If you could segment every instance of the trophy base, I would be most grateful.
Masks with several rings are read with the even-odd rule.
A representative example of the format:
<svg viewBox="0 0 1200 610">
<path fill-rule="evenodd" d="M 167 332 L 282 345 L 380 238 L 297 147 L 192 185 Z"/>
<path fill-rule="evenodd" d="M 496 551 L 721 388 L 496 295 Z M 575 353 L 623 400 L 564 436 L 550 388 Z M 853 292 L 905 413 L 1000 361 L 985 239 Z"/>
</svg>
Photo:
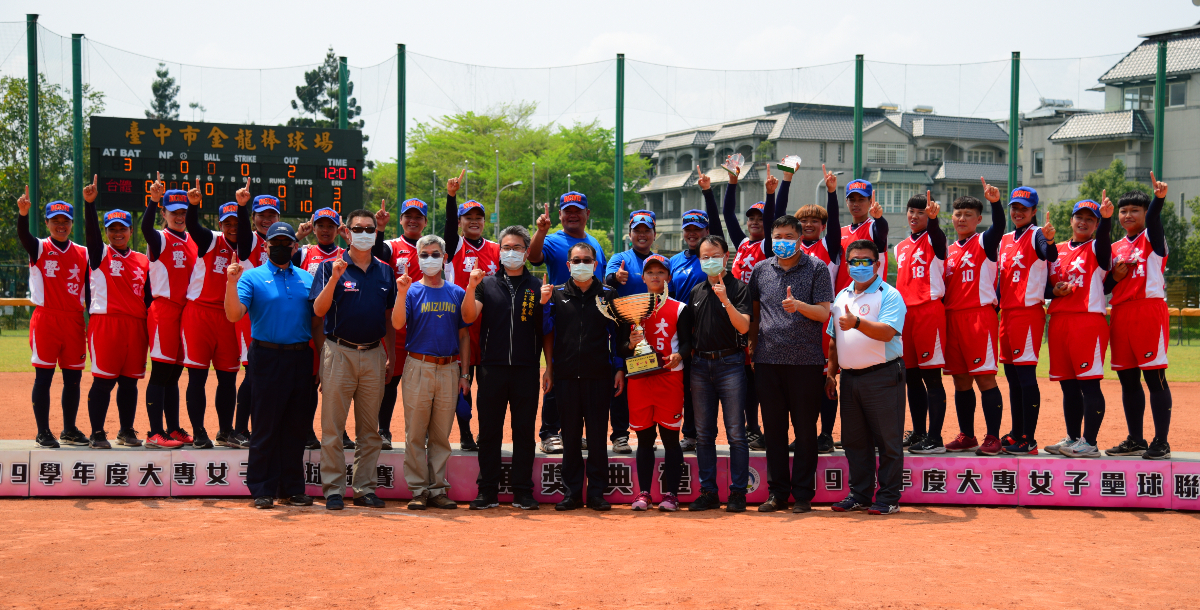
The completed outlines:
<svg viewBox="0 0 1200 610">
<path fill-rule="evenodd" d="M 794 173 L 798 171 L 798 168 L 786 165 L 780 164 L 776 164 L 776 168 L 781 171 L 787 173 Z"/>
<path fill-rule="evenodd" d="M 656 352 L 644 355 L 631 357 L 625 359 L 626 365 L 626 377 L 630 378 L 651 376 L 665 372 L 664 363 L 661 357 Z"/>
<path fill-rule="evenodd" d="M 730 176 L 737 177 L 738 173 L 728 168 L 729 167 L 722 166 L 722 170 L 723 168 Z"/>
</svg>

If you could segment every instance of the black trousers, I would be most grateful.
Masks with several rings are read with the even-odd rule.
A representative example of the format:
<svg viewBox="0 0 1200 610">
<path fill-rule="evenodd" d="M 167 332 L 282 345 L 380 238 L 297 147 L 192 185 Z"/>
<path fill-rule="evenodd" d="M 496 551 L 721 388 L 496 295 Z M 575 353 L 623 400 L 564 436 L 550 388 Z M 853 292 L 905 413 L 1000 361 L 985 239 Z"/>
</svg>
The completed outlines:
<svg viewBox="0 0 1200 610">
<path fill-rule="evenodd" d="M 849 467 L 851 496 L 860 503 L 871 504 L 874 495 L 874 502 L 891 505 L 898 504 L 901 496 L 904 464 L 902 440 L 905 417 L 906 387 L 904 362 L 898 358 L 891 365 L 859 376 L 842 371 L 840 386 L 840 399 L 842 422 L 842 441 Z M 878 470 L 875 462 L 878 452 Z M 876 479 L 879 487 L 876 493 Z"/>
<path fill-rule="evenodd" d="M 798 502 L 810 502 L 815 494 L 815 475 L 817 464 L 817 423 L 823 391 L 823 365 L 790 365 L 756 364 L 754 374 L 757 394 L 760 401 L 768 471 L 768 485 L 770 492 L 785 501 L 790 494 Z M 789 416 L 797 439 L 795 452 L 789 472 L 788 427 Z"/>
<path fill-rule="evenodd" d="M 515 494 L 533 493 L 532 473 L 535 445 L 535 429 L 540 387 L 540 372 L 538 366 L 476 366 L 478 385 L 477 409 L 479 416 L 478 453 L 479 469 L 479 493 L 497 494 L 501 481 L 501 450 L 504 421 L 509 408 L 512 412 L 511 428 L 513 443 L 511 486 Z"/>
<path fill-rule="evenodd" d="M 572 497 L 583 500 L 587 497 L 602 495 L 608 483 L 608 459 L 606 438 L 608 430 L 609 400 L 613 391 L 611 379 L 607 377 L 599 379 L 573 379 L 555 380 L 554 389 L 561 418 L 563 448 L 562 479 Z M 586 469 L 587 479 L 587 496 L 583 496 L 584 466 L 582 454 L 582 439 L 584 435 L 584 419 L 589 447 Z"/>
<path fill-rule="evenodd" d="M 251 438 L 246 478 L 251 497 L 275 497 L 277 493 L 288 496 L 302 494 L 304 490 L 303 462 L 304 446 L 313 421 L 309 412 L 309 405 L 313 383 L 312 367 L 313 349 L 289 350 L 268 349 L 255 343 L 250 348 L 248 373 L 252 386 L 251 404 L 254 433 Z"/>
</svg>

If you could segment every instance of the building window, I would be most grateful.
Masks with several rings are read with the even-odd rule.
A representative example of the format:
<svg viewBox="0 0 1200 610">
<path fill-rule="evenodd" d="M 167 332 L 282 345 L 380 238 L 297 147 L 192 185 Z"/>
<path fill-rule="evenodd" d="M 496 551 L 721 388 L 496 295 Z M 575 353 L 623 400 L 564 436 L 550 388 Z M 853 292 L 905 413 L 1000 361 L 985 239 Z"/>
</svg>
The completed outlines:
<svg viewBox="0 0 1200 610">
<path fill-rule="evenodd" d="M 826 162 L 826 143 L 822 142 L 823 143 L 819 143 L 819 161 L 823 163 Z"/>
<path fill-rule="evenodd" d="M 942 161 L 944 156 L 944 149 L 939 147 L 925 148 L 925 161 Z"/>
<path fill-rule="evenodd" d="M 1038 176 L 1042 176 L 1044 173 L 1045 150 L 1035 150 L 1033 153 L 1033 175 Z"/>
<path fill-rule="evenodd" d="M 971 150 L 966 153 L 967 163 L 995 163 L 995 151 L 985 150 Z"/>
<path fill-rule="evenodd" d="M 912 185 L 888 183 L 875 184 L 876 192 L 876 199 L 883 208 L 885 213 L 894 214 L 905 213 L 908 200 L 917 192 L 915 187 Z"/>
<path fill-rule="evenodd" d="M 837 158 L 838 163 L 844 163 L 844 152 L 845 146 L 843 142 L 838 145 L 838 160 Z"/>
<path fill-rule="evenodd" d="M 1153 110 L 1153 104 L 1154 86 L 1142 86 L 1124 88 L 1123 109 L 1128 110 Z"/>
<path fill-rule="evenodd" d="M 1186 82 L 1169 83 L 1167 89 L 1168 107 L 1178 107 L 1186 105 Z"/>
<path fill-rule="evenodd" d="M 867 143 L 866 147 L 867 155 L 866 163 L 885 164 L 906 164 L 908 146 L 904 144 L 876 143 Z"/>
</svg>

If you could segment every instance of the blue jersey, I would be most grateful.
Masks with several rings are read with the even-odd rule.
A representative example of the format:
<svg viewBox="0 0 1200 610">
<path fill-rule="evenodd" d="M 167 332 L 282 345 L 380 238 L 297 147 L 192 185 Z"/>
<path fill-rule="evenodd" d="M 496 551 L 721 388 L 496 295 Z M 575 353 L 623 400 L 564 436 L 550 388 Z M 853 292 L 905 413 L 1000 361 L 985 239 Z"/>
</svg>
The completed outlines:
<svg viewBox="0 0 1200 610">
<path fill-rule="evenodd" d="M 466 290 L 449 282 L 443 282 L 442 287 L 432 288 L 416 281 L 410 288 L 405 299 L 407 333 L 405 344 L 406 351 L 433 356 L 444 357 L 459 354 L 458 329 L 470 326 L 462 320 L 461 306 Z"/>
<path fill-rule="evenodd" d="M 605 255 L 597 240 L 589 234 L 585 234 L 582 239 L 577 239 L 570 236 L 564 231 L 559 231 L 545 237 L 543 244 L 543 257 L 550 283 L 554 285 L 560 285 L 571 279 L 567 262 L 570 249 L 577 243 L 586 242 L 595 249 L 597 262 L 595 273 L 596 278 L 602 282 L 605 274 L 606 264 Z"/>
<path fill-rule="evenodd" d="M 669 297 L 685 303 L 689 302 L 692 289 L 701 282 L 706 281 L 707 277 L 700 268 L 700 259 L 698 255 L 693 255 L 686 250 L 676 254 L 669 259 L 671 276 L 669 287 Z"/>
<path fill-rule="evenodd" d="M 642 277 L 642 273 L 644 261 L 651 253 L 644 256 L 639 255 L 635 250 L 630 249 L 616 254 L 608 261 L 605 277 L 618 272 L 623 262 L 629 275 L 627 282 L 623 285 L 618 282 L 609 283 L 616 291 L 618 296 L 628 296 L 647 292 L 648 289 Z"/>
</svg>

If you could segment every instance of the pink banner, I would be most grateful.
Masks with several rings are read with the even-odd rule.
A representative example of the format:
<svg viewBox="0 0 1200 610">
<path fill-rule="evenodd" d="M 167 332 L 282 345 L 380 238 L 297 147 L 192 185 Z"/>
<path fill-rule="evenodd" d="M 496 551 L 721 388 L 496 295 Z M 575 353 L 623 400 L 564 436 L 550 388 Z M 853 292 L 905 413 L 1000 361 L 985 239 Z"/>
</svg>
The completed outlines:
<svg viewBox="0 0 1200 610">
<path fill-rule="evenodd" d="M 29 495 L 30 468 L 29 462 L 30 450 L 0 450 L 0 497 L 25 497 Z"/>
<path fill-rule="evenodd" d="M 478 494 L 477 478 L 479 473 L 478 454 L 474 452 L 452 455 L 448 463 L 446 477 L 450 487 L 447 495 L 456 502 L 469 502 L 475 499 Z"/>
<path fill-rule="evenodd" d="M 1018 505 L 1018 497 L 1016 480 L 1018 475 L 1018 459 L 1014 457 L 938 456 L 911 455 L 906 453 L 904 457 L 904 466 L 901 502 L 906 503 L 938 504 L 999 505 Z"/>
<path fill-rule="evenodd" d="M 1172 499 L 1169 495 L 1172 475 L 1172 462 L 1127 458 L 1075 459 L 1051 456 L 1019 459 L 1017 480 L 1021 506 L 1054 506 L 1112 508 L 1172 508 Z"/>
<path fill-rule="evenodd" d="M 376 467 L 377 479 L 376 495 L 382 499 L 412 499 L 404 478 L 403 460 L 404 456 L 402 451 L 380 451 Z M 306 494 L 319 498 L 323 496 L 320 468 L 321 450 L 307 450 L 305 456 L 304 472 Z M 344 450 L 346 474 L 345 502 L 350 503 L 354 494 L 351 485 L 353 473 L 354 450 Z"/>
<path fill-rule="evenodd" d="M 170 451 L 132 450 L 63 450 L 30 450 L 30 480 L 29 495 L 36 497 L 56 496 L 79 497 L 113 496 L 118 497 L 166 497 L 171 495 L 171 477 L 172 463 Z"/>
<path fill-rule="evenodd" d="M 832 503 L 842 500 L 848 492 L 848 469 L 845 458 L 840 455 L 823 455 L 818 457 L 818 463 L 815 475 L 815 494 L 813 502 L 822 503 Z M 769 496 L 767 477 L 767 461 L 765 455 L 750 454 L 747 489 L 747 502 L 751 504 L 765 502 Z M 726 487 L 733 478 L 728 469 L 728 457 L 721 456 L 718 463 L 721 474 L 719 478 L 724 479 Z M 727 489 L 722 489 L 721 497 L 723 501 L 727 499 Z M 789 496 L 790 502 L 795 500 Z"/>
<path fill-rule="evenodd" d="M 203 497 L 249 497 L 249 492 L 245 482 L 248 460 L 248 449 L 215 448 L 213 449 L 179 449 L 171 452 L 171 465 L 172 495 L 178 497 L 198 496 Z"/>
<path fill-rule="evenodd" d="M 1171 491 L 1171 508 L 1178 510 L 1200 510 L 1200 462 L 1192 461 L 1171 461 L 1172 480 L 1169 484 Z"/>
</svg>

